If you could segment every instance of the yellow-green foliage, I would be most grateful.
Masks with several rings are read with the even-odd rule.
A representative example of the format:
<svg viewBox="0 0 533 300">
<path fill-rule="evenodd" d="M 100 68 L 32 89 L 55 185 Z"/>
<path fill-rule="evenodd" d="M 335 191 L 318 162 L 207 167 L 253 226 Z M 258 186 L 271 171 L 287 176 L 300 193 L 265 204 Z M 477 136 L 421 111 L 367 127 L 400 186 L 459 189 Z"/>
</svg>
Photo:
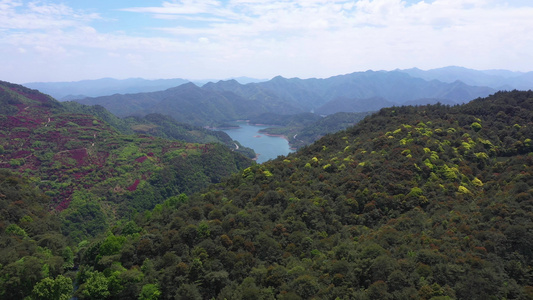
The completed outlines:
<svg viewBox="0 0 533 300">
<path fill-rule="evenodd" d="M 431 160 L 427 159 L 423 161 L 425 162 L 424 163 L 429 169 L 433 169 L 434 167 L 434 165 L 429 161 Z"/>
<path fill-rule="evenodd" d="M 478 131 L 482 129 L 482 128 L 481 124 L 477 122 L 473 122 L 471 125 L 471 128 L 475 131 L 477 132 Z"/>
<path fill-rule="evenodd" d="M 403 145 L 401 146 L 406 145 L 412 143 L 414 140 L 412 138 L 408 139 L 409 138 L 404 138 L 399 141 L 400 145 Z"/>
<path fill-rule="evenodd" d="M 439 160 L 440 157 L 438 156 L 437 152 L 433 151 L 432 150 L 430 157 L 431 161 L 435 162 L 435 161 Z"/>
<path fill-rule="evenodd" d="M 492 145 L 491 141 L 480 138 L 478 138 L 478 142 L 482 143 L 486 149 L 489 149 L 493 147 L 493 143 Z"/>
<path fill-rule="evenodd" d="M 253 174 L 252 167 L 247 167 L 249 168 L 244 169 L 242 173 L 242 177 L 248 179 L 253 177 Z"/>
<path fill-rule="evenodd" d="M 470 150 L 471 149 L 471 145 L 470 144 L 466 142 L 462 142 L 462 144 L 461 144 L 463 147 L 464 148 L 467 150 Z"/>
<path fill-rule="evenodd" d="M 471 193 L 467 188 L 463 186 L 459 186 L 458 188 L 458 192 L 462 194 L 471 194 Z"/>
<path fill-rule="evenodd" d="M 476 186 L 481 187 L 483 186 L 483 182 L 479 179 L 478 178 L 474 178 L 472 181 L 472 184 Z"/>
<path fill-rule="evenodd" d="M 442 167 L 441 171 L 444 177 L 449 180 L 454 180 L 458 179 L 457 172 L 458 174 L 458 169 L 454 167 L 451 168 L 446 165 L 446 164 Z"/>
<path fill-rule="evenodd" d="M 185 149 L 175 149 L 177 150 L 169 151 L 169 152 L 165 154 L 165 158 L 169 159 L 181 156 L 183 156 L 186 151 Z"/>
<path fill-rule="evenodd" d="M 413 187 L 407 195 L 407 197 L 418 197 L 423 195 L 423 190 L 418 187 Z"/>
<path fill-rule="evenodd" d="M 122 161 L 127 160 L 134 159 L 140 156 L 139 149 L 135 144 L 131 143 L 126 146 L 122 148 L 117 159 Z"/>
<path fill-rule="evenodd" d="M 475 156 L 479 159 L 485 160 L 488 159 L 488 155 L 484 152 L 477 152 L 479 153 L 475 153 Z"/>
<path fill-rule="evenodd" d="M 271 177 L 274 175 L 268 170 L 264 170 L 263 173 L 266 177 Z"/>
</svg>

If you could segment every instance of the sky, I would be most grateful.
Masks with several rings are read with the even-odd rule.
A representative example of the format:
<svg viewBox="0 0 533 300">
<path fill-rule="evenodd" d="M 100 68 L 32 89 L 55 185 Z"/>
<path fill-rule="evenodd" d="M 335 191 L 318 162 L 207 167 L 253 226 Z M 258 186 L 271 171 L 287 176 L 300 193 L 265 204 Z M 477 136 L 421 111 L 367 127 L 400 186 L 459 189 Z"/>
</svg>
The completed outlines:
<svg viewBox="0 0 533 300">
<path fill-rule="evenodd" d="M 501 69 L 526 72 L 533 71 L 533 0 L 351 0 L 177 0 L 173 1 L 139 0 L 58 0 L 48 1 L 0 0 L 0 80 L 17 83 L 71 81 L 109 77 L 120 79 L 139 77 L 149 79 L 171 78 L 198 79 L 222 79 L 244 76 L 268 80 L 275 76 L 307 78 L 321 78 L 367 70 L 390 70 L 417 67 L 425 70 L 454 65 L 480 70 Z"/>
</svg>

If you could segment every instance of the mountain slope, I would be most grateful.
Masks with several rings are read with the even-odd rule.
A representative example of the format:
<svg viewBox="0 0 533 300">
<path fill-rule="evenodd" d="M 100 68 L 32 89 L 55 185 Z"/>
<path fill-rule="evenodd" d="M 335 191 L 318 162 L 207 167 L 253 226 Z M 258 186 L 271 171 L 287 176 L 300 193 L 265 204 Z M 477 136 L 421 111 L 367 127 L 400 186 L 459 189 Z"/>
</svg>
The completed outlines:
<svg viewBox="0 0 533 300">
<path fill-rule="evenodd" d="M 17 174 L 0 168 L 0 299 L 22 299 L 26 296 L 32 294 L 33 288 L 48 276 L 55 278 L 74 267 L 73 253 L 66 237 L 62 235 L 60 218 L 57 214 L 53 214 L 48 210 L 49 198 L 43 192 L 39 190 L 26 178 L 22 178 Z M 65 291 L 67 297 L 72 291 L 72 280 L 63 277 L 67 283 Z"/>
<path fill-rule="evenodd" d="M 6 168 L 25 174 L 51 198 L 50 208 L 60 211 L 65 210 L 73 201 L 82 206 L 89 203 L 99 206 L 95 209 L 100 211 L 102 207 L 107 207 L 106 214 L 109 221 L 152 207 L 177 191 L 189 193 L 200 189 L 252 163 L 250 160 L 220 144 L 188 142 L 162 139 L 144 135 L 128 135 L 122 134 L 105 122 L 91 115 L 71 113 L 60 103 L 48 96 L 21 86 L 0 82 L 0 105 L 9 115 L 0 115 L 0 168 Z M 80 231 L 76 230 L 79 237 L 96 234 L 99 230 Z"/>
<path fill-rule="evenodd" d="M 204 192 L 179 201 L 169 201 L 134 221 L 140 228 L 135 235 L 126 226 L 114 228 L 113 235 L 90 246 L 83 256 L 81 274 L 98 274 L 110 284 L 117 278 L 124 278 L 111 296 L 137 298 L 139 290 L 152 291 L 163 298 L 194 299 L 388 299 L 525 299 L 533 297 L 533 212 L 533 92 L 499 92 L 491 97 L 452 107 L 440 105 L 383 109 L 345 131 L 326 136 L 314 144 L 286 157 L 248 168 Z M 122 239 L 113 252 L 106 254 L 101 246 L 113 240 Z M 125 276 L 135 273 L 138 279 Z M 80 294 L 88 288 L 82 284 Z"/>
<path fill-rule="evenodd" d="M 350 99 L 341 97 L 328 102 L 321 106 L 316 109 L 316 113 L 323 115 L 329 115 L 334 114 L 340 112 L 357 112 L 376 111 L 384 107 L 390 107 L 398 104 L 390 101 L 380 97 L 375 97 L 364 99 Z"/>
<path fill-rule="evenodd" d="M 211 143 L 219 143 L 225 145 L 234 151 L 241 153 L 250 158 L 256 158 L 254 150 L 240 145 L 238 141 L 234 141 L 225 132 L 211 130 L 200 127 L 178 122 L 174 119 L 168 116 L 159 114 L 149 114 L 143 117 L 137 117 L 119 118 L 111 113 L 103 107 L 99 105 L 87 106 L 71 100 L 66 102 L 62 102 L 62 106 L 66 108 L 69 112 L 81 114 L 87 114 L 92 115 L 105 122 L 118 130 L 123 134 L 144 134 L 167 139 L 185 141 L 183 142 L 204 144 Z"/>
<path fill-rule="evenodd" d="M 245 98 L 228 91 L 220 91 L 199 87 L 190 83 L 158 92 L 108 96 L 82 99 L 75 101 L 87 105 L 99 105 L 103 106 L 116 115 L 122 117 L 133 115 L 144 115 L 152 113 L 158 113 L 171 116 L 179 122 L 187 123 L 199 126 L 214 126 L 229 121 L 246 118 L 259 114 L 272 111 L 280 111 L 286 113 L 295 113 L 300 111 L 286 104 L 274 101 L 268 101 L 262 98 L 258 100 Z"/>
</svg>

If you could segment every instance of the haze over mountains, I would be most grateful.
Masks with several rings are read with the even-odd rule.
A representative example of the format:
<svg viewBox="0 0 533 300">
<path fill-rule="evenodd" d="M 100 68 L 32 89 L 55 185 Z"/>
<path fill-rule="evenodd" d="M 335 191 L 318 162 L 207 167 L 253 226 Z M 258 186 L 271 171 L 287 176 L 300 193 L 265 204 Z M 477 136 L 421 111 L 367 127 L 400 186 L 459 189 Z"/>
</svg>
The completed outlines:
<svg viewBox="0 0 533 300">
<path fill-rule="evenodd" d="M 186 83 L 191 82 L 190 80 L 178 78 L 170 79 L 163 79 L 151 80 L 139 78 L 131 78 L 122 80 L 110 78 L 101 78 L 103 79 L 77 81 L 73 82 L 34 82 L 23 84 L 27 87 L 39 90 L 44 93 L 48 94 L 61 101 L 65 101 L 89 97 L 94 97 L 117 94 L 125 94 L 160 91 Z M 260 81 L 262 80 L 246 77 L 234 78 L 243 84 L 247 83 Z M 194 80 L 193 82 L 198 85 L 202 85 L 213 80 Z"/>
<path fill-rule="evenodd" d="M 357 112 L 374 111 L 384 107 L 407 104 L 416 105 L 435 103 L 456 104 L 487 96 L 498 90 L 493 87 L 502 86 L 512 89 L 529 85 L 533 88 L 533 80 L 528 81 L 529 73 L 522 73 L 498 71 L 478 71 L 461 68 L 451 67 L 426 71 L 416 69 L 389 71 L 373 71 L 359 72 L 322 79 L 307 79 L 276 77 L 267 81 L 242 84 L 235 80 L 209 82 L 201 86 L 190 83 L 183 84 L 159 91 L 152 90 L 165 84 L 181 83 L 181 80 L 153 81 L 137 81 L 137 90 L 146 90 L 139 93 L 126 93 L 80 99 L 75 101 L 88 105 L 101 105 L 120 117 L 135 115 L 142 116 L 151 113 L 160 113 L 169 115 L 180 121 L 202 126 L 214 126 L 237 119 L 248 119 L 264 113 L 293 114 L 309 111 L 324 115 L 340 112 Z M 475 82 L 490 83 L 492 87 L 470 85 L 462 82 L 466 73 L 478 74 Z M 109 85 L 105 89 L 117 91 L 121 88 L 117 85 L 113 90 Z M 53 88 L 55 84 L 49 83 L 49 89 Z M 125 85 L 126 81 L 114 81 Z M 123 91 L 131 91 L 133 87 L 129 87 Z M 41 84 L 40 88 L 47 88 L 45 84 Z M 73 87 L 82 82 L 70 84 Z M 34 84 L 26 85 L 35 88 Z"/>
<path fill-rule="evenodd" d="M 481 86 L 485 86 L 500 90 L 511 90 L 515 89 L 522 90 L 528 90 L 533 88 L 533 72 L 516 72 L 505 70 L 491 70 L 479 71 L 457 66 L 451 66 L 442 68 L 429 70 L 426 71 L 416 68 L 400 70 L 414 77 L 418 77 L 427 80 L 437 80 L 450 83 L 458 80 L 470 85 Z"/>
<path fill-rule="evenodd" d="M 118 94 L 127 94 L 160 91 L 181 85 L 188 82 L 192 82 L 200 86 L 218 81 L 213 79 L 197 80 L 191 80 L 179 78 L 150 80 L 139 78 L 122 79 L 102 78 L 102 79 L 71 82 L 34 82 L 22 84 L 27 87 L 39 90 L 44 93 L 48 94 L 61 101 Z M 446 83 L 451 83 L 459 81 L 471 86 L 478 86 L 487 87 L 497 90 L 527 90 L 533 88 L 533 72 L 517 72 L 506 70 L 476 70 L 455 66 L 450 66 L 442 68 L 423 70 L 417 68 L 405 69 L 398 69 L 390 72 L 399 72 L 408 74 L 412 77 L 423 79 L 427 81 L 436 80 Z M 235 81 L 243 85 L 251 83 L 264 83 L 260 85 L 271 89 L 276 89 L 280 87 L 275 78 L 269 81 L 264 79 L 258 79 L 247 77 L 240 77 L 224 81 Z M 308 83 L 314 83 L 322 81 L 327 81 L 347 75 L 340 75 L 325 79 L 309 79 Z M 348 75 L 362 74 L 366 72 L 356 72 Z M 284 77 L 277 77 L 278 80 Z"/>
</svg>

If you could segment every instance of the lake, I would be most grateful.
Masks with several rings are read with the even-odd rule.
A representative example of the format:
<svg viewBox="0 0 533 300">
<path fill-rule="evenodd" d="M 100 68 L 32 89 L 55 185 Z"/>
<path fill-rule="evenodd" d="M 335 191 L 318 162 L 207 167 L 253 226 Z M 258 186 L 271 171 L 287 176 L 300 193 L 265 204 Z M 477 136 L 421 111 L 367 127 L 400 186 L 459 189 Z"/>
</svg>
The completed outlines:
<svg viewBox="0 0 533 300">
<path fill-rule="evenodd" d="M 259 130 L 267 128 L 272 126 L 257 126 L 251 125 L 245 122 L 238 122 L 239 128 L 223 129 L 218 129 L 225 132 L 234 140 L 237 140 L 242 145 L 253 149 L 258 155 L 257 163 L 261 163 L 276 158 L 280 155 L 286 155 L 291 152 L 294 152 L 290 148 L 287 140 L 281 137 L 269 136 L 258 132 Z"/>
</svg>

